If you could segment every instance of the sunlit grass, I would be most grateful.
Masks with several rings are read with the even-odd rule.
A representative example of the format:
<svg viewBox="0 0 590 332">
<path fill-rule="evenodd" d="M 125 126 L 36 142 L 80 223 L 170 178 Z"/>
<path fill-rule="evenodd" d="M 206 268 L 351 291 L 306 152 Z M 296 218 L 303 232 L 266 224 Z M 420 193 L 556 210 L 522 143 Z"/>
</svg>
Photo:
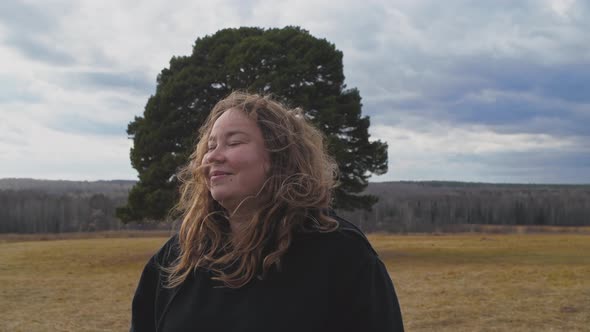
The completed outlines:
<svg viewBox="0 0 590 332">
<path fill-rule="evenodd" d="M 114 238 L 110 239 L 86 239 L 31 242 L 14 242 L 0 244 L 0 331 L 123 331 L 128 330 L 130 299 L 136 285 L 141 269 L 154 250 L 162 244 L 163 238 Z"/>
<path fill-rule="evenodd" d="M 407 331 L 540 331 L 587 331 L 590 324 L 590 235 L 536 234 L 498 235 L 469 234 L 471 235 L 414 236 L 373 235 L 369 237 L 385 263 L 394 281 L 403 312 Z M 114 237 L 47 241 L 0 242 L 0 331 L 128 331 L 130 303 L 142 267 L 155 250 L 163 244 L 166 238 L 118 238 Z"/>
<path fill-rule="evenodd" d="M 370 239 L 387 265 L 397 289 L 408 330 L 465 331 L 588 331 L 590 324 L 590 236 L 586 235 L 478 235 L 439 236 L 400 236 L 374 235 Z"/>
</svg>

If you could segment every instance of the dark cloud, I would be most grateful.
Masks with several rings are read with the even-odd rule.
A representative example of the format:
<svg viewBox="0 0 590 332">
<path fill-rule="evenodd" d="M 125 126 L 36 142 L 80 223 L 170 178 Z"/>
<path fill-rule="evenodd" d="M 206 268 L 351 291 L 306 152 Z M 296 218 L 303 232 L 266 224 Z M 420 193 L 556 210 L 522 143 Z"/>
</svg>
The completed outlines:
<svg viewBox="0 0 590 332">
<path fill-rule="evenodd" d="M 536 63 L 524 57 L 516 59 L 502 59 L 487 57 L 472 57 L 465 59 L 458 58 L 448 73 L 449 76 L 461 76 L 475 78 L 471 81 L 480 82 L 466 91 L 487 88 L 503 91 L 528 92 L 540 95 L 546 98 L 552 98 L 567 101 L 585 103 L 590 102 L 590 61 L 586 62 L 559 64 L 544 64 Z"/>
<path fill-rule="evenodd" d="M 4 75 L 0 75 L 0 104 L 17 102 L 18 103 L 34 104 L 42 101 L 42 98 L 38 95 L 34 93 L 27 88 L 27 84 L 18 78 Z"/>
<path fill-rule="evenodd" d="M 581 135 L 590 137 L 590 112 L 581 112 L 580 109 L 587 108 L 590 103 L 590 63 L 581 62 L 565 64 L 539 64 L 524 58 L 497 59 L 487 56 L 454 57 L 452 62 L 439 67 L 425 63 L 428 70 L 417 71 L 414 77 L 400 76 L 399 93 L 407 90 L 416 92 L 416 96 L 405 98 L 364 99 L 365 109 L 373 119 L 385 124 L 397 124 L 402 118 L 413 117 L 423 118 L 428 121 L 445 121 L 459 126 L 472 124 L 486 126 L 496 131 L 507 133 L 546 133 L 560 136 Z M 388 92 L 394 94 L 399 91 L 392 90 Z"/>
<path fill-rule="evenodd" d="M 506 179 L 505 182 L 512 178 L 516 182 L 545 183 L 590 183 L 590 149 L 585 148 L 578 151 L 543 150 L 523 152 L 501 152 L 482 154 L 473 154 L 450 157 L 450 161 L 455 162 L 477 163 L 484 166 L 481 176 L 485 177 Z"/>
<path fill-rule="evenodd" d="M 149 78 L 146 74 L 138 72 L 112 72 L 90 71 L 84 72 L 74 72 L 63 75 L 62 79 L 64 83 L 71 88 L 90 90 L 115 90 L 124 89 L 130 92 L 143 95 L 149 94 L 154 92 L 157 80 Z"/>
<path fill-rule="evenodd" d="M 522 95 L 509 94 L 497 96 L 493 101 L 462 100 L 446 106 L 449 120 L 459 124 L 475 124 L 484 125 L 505 133 L 545 133 L 559 136 L 578 135 L 590 136 L 590 114 L 583 114 L 576 111 L 574 103 L 548 103 L 546 99 L 532 98 Z"/>
<path fill-rule="evenodd" d="M 590 61 L 586 55 L 590 50 L 585 36 L 590 26 L 587 19 L 590 9 L 587 2 L 577 1 L 569 8 L 564 4 L 563 11 L 547 2 L 529 1 L 514 1 L 488 2 L 455 1 L 451 3 L 426 1 L 392 6 L 399 13 L 399 17 L 389 17 L 387 28 L 379 32 L 384 43 L 372 61 L 366 61 L 370 56 L 360 57 L 348 71 L 358 86 L 363 97 L 363 112 L 371 117 L 373 124 L 393 125 L 428 132 L 439 123 L 452 128 L 468 128 L 474 125 L 502 134 L 547 134 L 557 138 L 578 136 L 590 138 Z"/>
<path fill-rule="evenodd" d="M 12 36 L 7 40 L 5 41 L 7 45 L 14 47 L 24 56 L 32 60 L 57 65 L 72 65 L 76 63 L 75 58 L 68 54 L 56 48 L 38 40 L 30 36 Z"/>
<path fill-rule="evenodd" d="M 55 30 L 58 26 L 58 17 L 51 15 L 50 9 L 58 5 L 54 3 L 51 7 L 36 7 L 17 0 L 11 1 L 0 1 L 0 23 L 11 28 L 11 30 L 17 31 L 21 34 L 31 35 L 45 33 Z M 63 13 L 65 8 L 62 7 L 58 9 Z"/>
<path fill-rule="evenodd" d="M 583 151 L 590 151 L 590 146 L 585 148 L 581 146 L 579 150 L 572 151 L 571 149 L 559 148 L 536 149 L 527 151 L 511 151 L 489 152 L 485 154 L 459 154 L 448 159 L 455 162 L 463 162 L 467 161 L 483 163 L 496 167 L 501 168 L 505 167 L 510 168 L 522 168 L 529 169 L 541 167 L 544 168 L 556 168 L 575 165 L 578 167 L 590 168 L 590 154 Z M 590 172 L 588 175 L 590 179 Z"/>
<path fill-rule="evenodd" d="M 82 114 L 66 114 L 53 118 L 45 124 L 50 128 L 61 132 L 86 135 L 109 136 L 120 136 L 125 135 L 127 126 L 126 123 L 117 123 L 103 122 L 85 117 Z"/>
<path fill-rule="evenodd" d="M 15 48 L 24 56 L 32 60 L 58 65 L 70 65 L 75 63 L 75 59 L 70 55 L 58 49 L 57 44 L 53 44 L 43 38 L 59 31 L 59 25 L 58 16 L 50 14 L 54 11 L 58 11 L 62 14 L 68 11 L 68 7 L 56 4 L 42 10 L 41 7 L 35 7 L 19 1 L 0 1 L 0 24 L 7 26 L 9 34 L 4 41 L 6 44 Z"/>
</svg>

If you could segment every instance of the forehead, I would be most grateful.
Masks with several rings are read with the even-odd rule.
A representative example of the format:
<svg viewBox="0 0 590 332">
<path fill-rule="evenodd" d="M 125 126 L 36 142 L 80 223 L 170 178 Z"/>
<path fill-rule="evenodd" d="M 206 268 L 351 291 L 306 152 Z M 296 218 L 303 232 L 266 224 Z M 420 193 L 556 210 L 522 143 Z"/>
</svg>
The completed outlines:
<svg viewBox="0 0 590 332">
<path fill-rule="evenodd" d="M 256 122 L 243 111 L 236 109 L 229 109 L 222 114 L 214 123 L 210 132 L 209 137 L 212 138 L 229 134 L 242 133 L 251 135 L 260 134 L 260 130 Z"/>
</svg>

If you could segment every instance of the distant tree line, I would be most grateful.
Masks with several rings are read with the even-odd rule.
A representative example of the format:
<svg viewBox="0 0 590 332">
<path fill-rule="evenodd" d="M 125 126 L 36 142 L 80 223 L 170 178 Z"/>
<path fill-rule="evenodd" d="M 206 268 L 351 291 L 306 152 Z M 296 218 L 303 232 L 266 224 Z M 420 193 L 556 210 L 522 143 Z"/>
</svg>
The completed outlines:
<svg viewBox="0 0 590 332">
<path fill-rule="evenodd" d="M 115 209 L 126 204 L 129 191 L 136 181 L 98 181 L 94 182 L 80 181 L 59 181 L 24 179 L 0 179 L 0 233 L 52 233 L 75 232 L 87 232 L 111 230 L 169 228 L 169 225 L 153 224 L 138 225 L 133 223 L 123 224 L 115 217 Z"/>
<path fill-rule="evenodd" d="M 85 193 L 77 194 L 72 193 L 56 194 L 30 190 L 15 191 L 11 190 L 2 190 L 0 196 L 0 233 L 51 233 L 96 231 L 121 229 L 121 222 L 115 218 L 114 213 L 116 206 L 124 204 L 126 200 L 126 196 L 118 197 L 110 197 L 101 193 L 89 194 Z"/>
<path fill-rule="evenodd" d="M 136 182 L 131 180 L 111 180 L 89 181 L 50 180 L 45 180 L 25 178 L 4 178 L 0 180 L 0 190 L 10 190 L 17 191 L 26 190 L 39 191 L 52 194 L 62 194 L 103 193 L 109 196 L 127 196 L 130 189 Z"/>
<path fill-rule="evenodd" d="M 371 210 L 339 211 L 339 214 L 361 227 L 364 231 L 419 232 L 444 231 L 448 225 L 537 225 L 564 226 L 590 226 L 590 185 L 524 185 L 447 182 L 389 182 L 385 183 L 370 183 L 365 193 L 379 197 L 379 201 Z M 171 228 L 171 225 L 153 224 L 124 224 L 115 217 L 116 208 L 125 204 L 134 181 L 102 181 L 96 182 L 46 181 L 23 179 L 0 179 L 0 233 L 51 233 L 101 231 L 105 230 Z"/>
<path fill-rule="evenodd" d="M 510 184 L 492 184 L 449 182 L 391 182 L 387 183 L 371 183 L 367 192 L 380 198 L 371 211 L 339 212 L 366 231 L 416 232 L 442 230 L 448 225 L 470 224 L 475 225 L 540 225 L 563 226 L 581 226 L 590 225 L 590 185 L 532 185 Z"/>
</svg>

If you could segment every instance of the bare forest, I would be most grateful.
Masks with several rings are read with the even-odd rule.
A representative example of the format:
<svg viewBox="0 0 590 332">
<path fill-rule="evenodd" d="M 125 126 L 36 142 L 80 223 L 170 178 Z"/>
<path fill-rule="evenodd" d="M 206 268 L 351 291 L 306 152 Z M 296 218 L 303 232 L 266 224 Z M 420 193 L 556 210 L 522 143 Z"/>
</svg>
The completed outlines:
<svg viewBox="0 0 590 332">
<path fill-rule="evenodd" d="M 83 232 L 145 228 L 154 228 L 154 226 L 126 225 L 120 222 L 115 216 L 115 208 L 126 203 L 129 190 L 133 185 L 135 181 L 102 181 L 90 182 L 37 180 L 27 179 L 0 179 L 0 233 L 50 233 Z"/>
<path fill-rule="evenodd" d="M 590 185 L 550 185 L 528 184 L 497 184 L 429 181 L 430 182 L 399 182 L 371 183 L 365 192 L 379 197 L 379 201 L 373 207 L 372 211 L 340 212 L 346 217 L 366 231 L 411 232 L 455 231 L 467 229 L 465 225 L 505 225 L 546 226 L 590 226 Z"/>
<path fill-rule="evenodd" d="M 519 184 L 493 184 L 450 182 L 386 182 L 369 184 L 365 193 L 379 197 L 379 201 L 372 210 L 338 211 L 342 216 L 355 223 L 366 232 L 414 232 L 455 231 L 467 225 L 590 226 L 590 185 L 541 185 Z M 144 225 L 124 224 L 115 217 L 115 208 L 126 204 L 128 193 L 135 181 L 107 181 L 87 182 L 20 179 L 0 179 L 0 233 L 49 233 L 102 231 L 109 230 L 166 228 L 170 226 L 151 223 Z"/>
</svg>

